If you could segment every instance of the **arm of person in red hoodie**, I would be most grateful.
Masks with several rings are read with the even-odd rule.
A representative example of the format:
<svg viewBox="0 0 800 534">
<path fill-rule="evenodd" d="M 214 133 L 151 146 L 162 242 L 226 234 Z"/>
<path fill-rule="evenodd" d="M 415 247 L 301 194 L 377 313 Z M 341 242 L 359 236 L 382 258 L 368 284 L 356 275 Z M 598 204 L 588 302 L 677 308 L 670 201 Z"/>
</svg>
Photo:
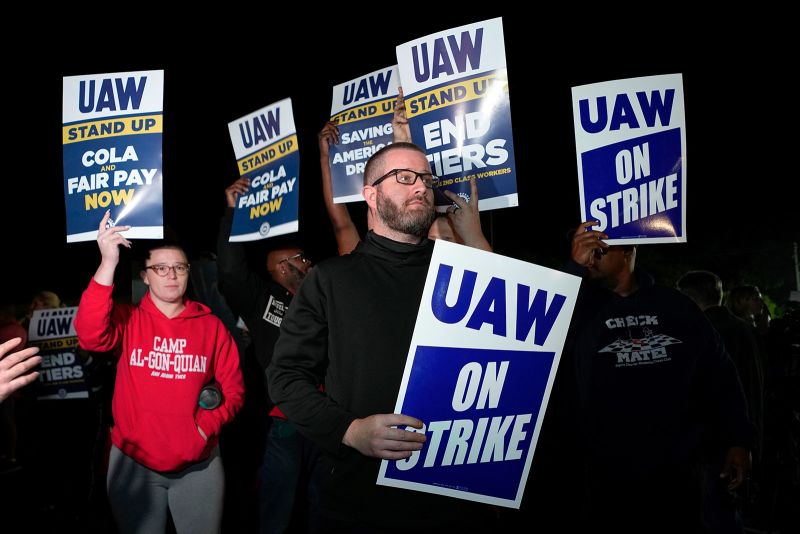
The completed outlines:
<svg viewBox="0 0 800 534">
<path fill-rule="evenodd" d="M 201 432 L 206 438 L 218 435 L 223 425 L 231 421 L 244 403 L 244 386 L 238 350 L 231 335 L 221 322 L 217 320 L 218 338 L 215 357 L 214 377 L 219 385 L 222 395 L 222 403 L 217 408 L 209 410 L 199 408 L 196 413 L 196 422 Z"/>
<path fill-rule="evenodd" d="M 75 327 L 81 348 L 92 351 L 107 352 L 116 348 L 121 342 L 125 323 L 130 314 L 131 306 L 115 306 L 112 299 L 114 273 L 119 260 L 119 246 L 131 247 L 131 243 L 119 233 L 128 230 L 129 226 L 105 227 L 110 215 L 108 210 L 100 223 L 97 240 L 101 255 L 101 263 L 89 285 L 82 295 L 75 321 Z"/>
</svg>

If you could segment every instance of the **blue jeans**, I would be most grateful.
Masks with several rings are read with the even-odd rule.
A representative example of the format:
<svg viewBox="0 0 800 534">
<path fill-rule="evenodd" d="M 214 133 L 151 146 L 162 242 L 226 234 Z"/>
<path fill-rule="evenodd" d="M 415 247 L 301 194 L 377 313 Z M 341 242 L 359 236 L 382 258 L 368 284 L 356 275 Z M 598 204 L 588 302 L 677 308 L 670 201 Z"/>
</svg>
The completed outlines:
<svg viewBox="0 0 800 534">
<path fill-rule="evenodd" d="M 259 531 L 264 534 L 286 533 L 290 525 L 296 500 L 301 501 L 304 495 L 307 499 L 307 517 L 309 530 L 315 523 L 319 512 L 319 503 L 318 486 L 313 476 L 314 467 L 319 457 L 319 452 L 315 445 L 297 431 L 291 423 L 282 419 L 270 417 L 271 422 L 267 437 L 266 449 L 260 470 Z M 307 488 L 304 492 L 301 484 Z"/>
</svg>

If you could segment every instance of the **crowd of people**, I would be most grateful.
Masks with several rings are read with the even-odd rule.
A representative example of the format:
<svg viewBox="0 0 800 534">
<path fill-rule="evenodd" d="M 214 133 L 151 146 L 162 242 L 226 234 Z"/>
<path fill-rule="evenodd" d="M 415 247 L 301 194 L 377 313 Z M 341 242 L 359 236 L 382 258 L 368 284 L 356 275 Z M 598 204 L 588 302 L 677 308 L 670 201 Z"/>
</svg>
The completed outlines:
<svg viewBox="0 0 800 534">
<path fill-rule="evenodd" d="M 224 192 L 227 207 L 219 228 L 214 289 L 225 299 L 203 302 L 188 298 L 194 266 L 178 243 L 159 243 L 148 250 L 139 276 L 148 290 L 136 305 L 114 298 L 114 273 L 129 242 L 124 236 L 127 227 L 108 225 L 108 212 L 98 223 L 99 266 L 81 297 L 75 322 L 84 367 L 112 362 L 89 374 L 95 377 L 87 439 L 72 439 L 74 456 L 57 456 L 74 470 L 54 466 L 50 473 L 69 478 L 75 469 L 91 473 L 76 492 L 77 478 L 57 482 L 38 472 L 34 484 L 58 487 L 39 505 L 70 508 L 77 530 L 132 532 L 290 532 L 500 531 L 560 525 L 559 530 L 610 529 L 615 532 L 743 532 L 745 525 L 772 531 L 797 527 L 790 500 L 798 497 L 798 401 L 800 313 L 796 308 L 773 323 L 756 286 L 733 288 L 724 307 L 722 281 L 710 271 L 689 271 L 672 288 L 659 285 L 637 262 L 637 246 L 609 246 L 593 220 L 576 226 L 564 270 L 583 279 L 521 511 L 375 484 L 381 459 L 400 460 L 422 448 L 425 438 L 415 414 L 393 413 L 435 238 L 492 251 L 480 225 L 477 184 L 472 180 L 470 201 L 445 191 L 452 204 L 444 215 L 435 214 L 433 194 L 436 181 L 424 152 L 410 140 L 401 94 L 393 122 L 395 141 L 371 156 L 363 173 L 368 232 L 361 237 L 345 205 L 333 203 L 328 148 L 339 141 L 336 123 L 326 123 L 319 135 L 322 187 L 340 256 L 314 265 L 297 244 L 283 240 L 267 254 L 265 269 L 253 269 L 244 244 L 228 242 L 235 199 L 249 191 L 247 178 L 236 179 Z M 2 476 L 15 483 L 18 469 L 15 401 L 36 386 L 41 358 L 26 343 L 26 327 L 6 312 L 0 325 L 0 400 L 3 404 Z M 31 469 L 79 426 L 64 413 L 24 412 L 29 428 L 52 421 L 51 432 L 32 432 Z M 41 293 L 30 309 L 60 307 L 56 295 Z M 77 514 L 83 489 L 92 512 Z"/>
</svg>

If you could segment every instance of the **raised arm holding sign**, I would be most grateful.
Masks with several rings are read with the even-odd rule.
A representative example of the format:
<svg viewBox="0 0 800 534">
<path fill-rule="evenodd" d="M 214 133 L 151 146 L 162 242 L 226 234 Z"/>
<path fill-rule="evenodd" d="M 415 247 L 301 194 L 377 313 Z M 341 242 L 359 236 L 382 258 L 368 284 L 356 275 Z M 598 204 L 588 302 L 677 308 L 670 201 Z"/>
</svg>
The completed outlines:
<svg viewBox="0 0 800 534">
<path fill-rule="evenodd" d="M 74 324 L 79 344 L 88 351 L 119 353 L 112 407 L 114 422 L 108 472 L 108 494 L 112 512 L 121 531 L 156 532 L 163 529 L 170 511 L 178 531 L 201 532 L 218 530 L 221 524 L 224 474 L 217 444 L 222 426 L 231 421 L 243 403 L 244 389 L 237 348 L 230 333 L 206 305 L 185 298 L 190 268 L 185 252 L 177 245 L 161 244 L 148 250 L 141 277 L 148 290 L 138 305 L 117 304 L 112 299 L 114 272 L 120 260 L 120 247 L 132 247 L 121 233 L 129 228 L 107 226 L 110 215 L 107 211 L 98 226 L 97 241 L 101 256 L 100 265 L 81 298 Z M 218 386 L 222 402 L 212 409 L 198 409 L 201 393 L 210 382 Z M 204 495 L 203 506 L 190 506 L 197 494 Z"/>
</svg>

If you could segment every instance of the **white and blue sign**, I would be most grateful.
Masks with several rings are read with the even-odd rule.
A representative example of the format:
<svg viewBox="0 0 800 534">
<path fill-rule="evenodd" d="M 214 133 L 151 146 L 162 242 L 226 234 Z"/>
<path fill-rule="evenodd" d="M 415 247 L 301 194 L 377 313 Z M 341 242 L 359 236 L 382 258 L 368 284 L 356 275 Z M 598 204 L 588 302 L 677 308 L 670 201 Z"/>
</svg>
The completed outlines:
<svg viewBox="0 0 800 534">
<path fill-rule="evenodd" d="M 131 229 L 123 234 L 126 238 L 163 238 L 162 175 L 163 90 L 164 73 L 159 70 L 63 77 L 63 157 L 66 212 L 67 243 L 96 240 L 98 224 L 106 210 L 111 210 L 111 224 L 131 225 Z"/>
<path fill-rule="evenodd" d="M 494 209 L 518 205 L 515 165 L 502 19 L 497 18 L 429 35 L 397 47 L 398 66 L 405 95 L 407 115 L 413 141 L 424 148 L 434 174 L 440 177 L 441 187 L 468 199 L 470 191 L 469 179 L 476 178 L 478 187 L 480 210 Z M 451 204 L 445 197 L 437 195 L 437 203 Z"/>
<path fill-rule="evenodd" d="M 437 239 L 424 290 L 395 412 L 418 418 L 425 424 L 422 429 L 405 428 L 427 434 L 424 447 L 406 460 L 381 462 L 378 484 L 421 491 L 509 507 L 519 507 L 581 281 L 572 275 Z"/>
<path fill-rule="evenodd" d="M 88 398 L 88 390 L 83 366 L 77 356 L 78 340 L 74 327 L 74 318 L 77 312 L 77 307 L 37 310 L 33 312 L 29 326 L 28 339 L 30 344 L 40 348 L 39 354 L 43 360 L 39 370 L 40 375 L 37 385 L 37 398 L 51 400 L 75 398 Z"/>
<path fill-rule="evenodd" d="M 235 242 L 259 240 L 298 231 L 299 181 L 299 151 L 291 99 L 285 99 L 229 123 L 229 131 L 241 177 L 249 177 L 250 185 L 248 193 L 238 197 L 234 212 L 230 241 Z"/>
<path fill-rule="evenodd" d="M 612 81 L 574 87 L 572 93 L 582 221 L 595 220 L 600 223 L 592 229 L 606 232 L 609 244 L 673 243 L 686 241 L 686 135 L 682 75 L 674 74 Z"/>
<path fill-rule="evenodd" d="M 329 156 L 332 180 L 333 198 L 335 203 L 363 201 L 362 193 L 364 168 L 369 157 L 392 141 L 393 134 L 392 121 L 398 93 L 399 74 L 395 65 L 366 75 L 334 87 L 330 120 L 337 123 L 340 136 L 339 143 L 330 147 Z"/>
</svg>

